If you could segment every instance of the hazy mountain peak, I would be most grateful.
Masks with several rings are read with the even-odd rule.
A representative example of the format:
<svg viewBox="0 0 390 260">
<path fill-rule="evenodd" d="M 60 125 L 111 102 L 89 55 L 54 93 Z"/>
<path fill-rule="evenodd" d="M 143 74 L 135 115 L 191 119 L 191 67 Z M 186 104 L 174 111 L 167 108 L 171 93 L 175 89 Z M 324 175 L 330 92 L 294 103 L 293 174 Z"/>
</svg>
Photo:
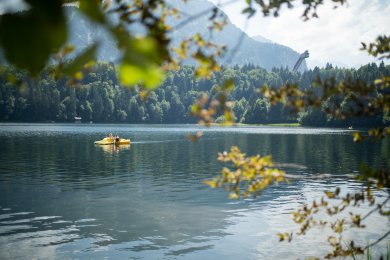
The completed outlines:
<svg viewBox="0 0 390 260">
<path fill-rule="evenodd" d="M 273 43 L 272 41 L 260 35 L 255 35 L 257 36 L 252 36 L 253 39 L 259 42 L 266 43 Z"/>
</svg>

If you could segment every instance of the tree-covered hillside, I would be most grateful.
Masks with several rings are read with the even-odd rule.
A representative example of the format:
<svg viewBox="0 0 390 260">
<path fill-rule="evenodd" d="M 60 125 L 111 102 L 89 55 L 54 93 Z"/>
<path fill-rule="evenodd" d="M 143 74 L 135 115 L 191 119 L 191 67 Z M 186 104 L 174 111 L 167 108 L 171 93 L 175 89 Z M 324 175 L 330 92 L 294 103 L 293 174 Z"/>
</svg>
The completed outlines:
<svg viewBox="0 0 390 260">
<path fill-rule="evenodd" d="M 359 79 L 365 82 L 371 82 L 382 75 L 390 75 L 390 66 L 369 64 L 358 69 L 346 69 L 334 68 L 330 65 L 322 69 L 317 68 L 302 73 L 292 73 L 287 68 L 275 69 L 271 72 L 252 65 L 239 66 L 223 68 L 221 72 L 214 73 L 210 79 L 194 79 L 194 67 L 186 66 L 176 71 L 169 71 L 167 77 L 161 86 L 150 93 L 146 100 L 138 87 L 130 88 L 121 87 L 117 79 L 117 73 L 113 64 L 99 63 L 76 85 L 70 85 L 66 79 L 54 80 L 47 71 L 41 74 L 40 78 L 36 80 L 29 79 L 25 74 L 10 67 L 2 67 L 3 72 L 8 71 L 0 79 L 0 121 L 17 121 L 40 122 L 50 121 L 63 122 L 73 122 L 75 116 L 80 116 L 84 122 L 147 123 L 195 123 L 196 119 L 190 115 L 191 105 L 205 92 L 210 96 L 216 95 L 216 86 L 232 78 L 235 86 L 228 99 L 235 101 L 233 109 L 237 122 L 246 123 L 282 123 L 299 121 L 303 125 L 326 126 L 368 126 L 388 124 L 390 116 L 378 113 L 376 116 L 357 121 L 352 118 L 347 121 L 337 120 L 321 111 L 311 108 L 304 112 L 297 115 L 292 113 L 281 104 L 273 106 L 260 93 L 259 88 L 264 85 L 277 87 L 287 82 L 292 83 L 298 83 L 302 89 L 312 88 L 312 83 L 318 76 L 323 79 L 333 77 L 338 81 L 348 79 Z M 330 100 L 323 104 L 323 109 L 331 107 L 334 102 L 339 102 L 342 109 L 350 109 L 348 100 L 352 97 L 348 96 Z M 222 116 L 216 121 L 223 121 Z M 371 95 L 381 94 L 376 92 Z"/>
</svg>

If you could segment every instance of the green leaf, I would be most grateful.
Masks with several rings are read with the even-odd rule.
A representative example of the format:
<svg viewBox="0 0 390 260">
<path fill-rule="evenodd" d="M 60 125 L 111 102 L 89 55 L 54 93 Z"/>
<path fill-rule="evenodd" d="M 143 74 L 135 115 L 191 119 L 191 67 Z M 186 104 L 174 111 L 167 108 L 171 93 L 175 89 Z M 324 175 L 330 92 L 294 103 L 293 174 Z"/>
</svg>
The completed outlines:
<svg viewBox="0 0 390 260">
<path fill-rule="evenodd" d="M 242 10 L 242 14 L 248 14 L 247 18 L 248 18 L 252 17 L 255 13 L 256 12 L 255 9 L 252 8 L 252 7 L 248 7 Z"/>
<path fill-rule="evenodd" d="M 143 81 L 144 86 L 148 89 L 154 89 L 158 87 L 165 79 L 165 72 L 159 67 L 155 66 L 148 69 L 147 68 L 145 78 Z"/>
<path fill-rule="evenodd" d="M 336 197 L 336 196 L 333 192 L 329 191 L 326 191 L 324 192 L 328 198 L 332 199 Z"/>
<path fill-rule="evenodd" d="M 201 110 L 202 109 L 200 105 L 196 104 L 195 104 L 191 106 L 191 113 L 194 114 L 198 114 Z"/>
<path fill-rule="evenodd" d="M 216 181 L 212 180 L 205 180 L 204 183 L 205 184 L 211 187 L 211 188 L 215 188 L 219 186 L 218 185 Z"/>
<path fill-rule="evenodd" d="M 153 89 L 159 86 L 159 84 L 165 79 L 165 74 L 163 70 L 159 67 L 150 65 L 150 67 L 143 67 L 133 64 L 125 62 L 121 64 L 119 71 L 120 73 L 119 78 L 122 85 L 129 87 L 131 87 L 137 84 L 142 84 L 148 89 Z"/>
<path fill-rule="evenodd" d="M 125 61 L 130 61 L 142 65 L 148 65 L 152 63 L 157 64 L 161 64 L 162 60 L 161 56 L 159 53 L 158 47 L 156 42 L 153 38 L 149 37 L 137 38 L 132 37 L 128 37 L 125 44 L 125 55 L 124 57 Z"/>
<path fill-rule="evenodd" d="M 82 69 L 83 66 L 92 60 L 93 60 L 98 46 L 98 44 L 94 44 L 88 47 L 87 47 L 85 51 L 79 55 L 72 61 L 65 66 L 62 72 L 66 75 L 71 76 L 78 72 L 78 71 Z"/>
<path fill-rule="evenodd" d="M 159 51 L 159 47 L 156 41 L 153 37 L 135 37 L 129 34 L 123 26 L 119 26 L 110 29 L 110 31 L 113 36 L 117 41 L 118 46 L 124 53 L 123 60 L 128 63 L 134 63 L 141 66 L 145 66 L 151 63 L 160 64 L 164 61 L 162 55 Z"/>
<path fill-rule="evenodd" d="M 225 91 L 228 91 L 229 92 L 233 90 L 234 88 L 234 83 L 233 79 L 229 79 L 224 83 L 224 87 Z"/>
<path fill-rule="evenodd" d="M 62 0 L 57 0 L 45 1 L 29 0 L 31 8 L 27 11 L 11 14 L 2 15 L 0 21 L 0 44 L 3 48 L 7 61 L 20 68 L 26 69 L 35 76 L 43 69 L 52 53 L 58 51 L 60 47 L 64 44 L 67 38 L 67 28 L 62 8 Z"/>
<path fill-rule="evenodd" d="M 115 28 L 111 31 L 118 41 L 118 46 L 124 51 L 124 55 L 122 63 L 120 66 L 120 73 L 119 78 L 122 85 L 129 87 L 139 84 L 143 84 L 148 89 L 154 89 L 160 85 L 165 78 L 165 73 L 161 66 L 163 60 L 159 52 L 158 46 L 153 38 L 149 37 L 137 38 L 131 36 L 122 28 Z"/>
<path fill-rule="evenodd" d="M 328 236 L 328 242 L 331 244 L 329 245 L 335 246 L 339 243 L 338 242 L 336 238 L 337 237 L 330 236 L 329 238 Z"/>
<path fill-rule="evenodd" d="M 239 199 L 239 195 L 237 193 L 231 192 L 233 193 L 229 193 L 229 199 Z"/>
<path fill-rule="evenodd" d="M 122 85 L 129 87 L 133 86 L 139 83 L 143 79 L 144 75 L 144 70 L 142 69 L 138 66 L 131 64 L 126 63 L 122 63 L 119 69 L 119 79 Z"/>
<path fill-rule="evenodd" d="M 357 143 L 361 142 L 364 138 L 361 134 L 362 133 L 356 132 L 355 132 L 351 135 L 353 135 L 353 141 Z"/>
</svg>

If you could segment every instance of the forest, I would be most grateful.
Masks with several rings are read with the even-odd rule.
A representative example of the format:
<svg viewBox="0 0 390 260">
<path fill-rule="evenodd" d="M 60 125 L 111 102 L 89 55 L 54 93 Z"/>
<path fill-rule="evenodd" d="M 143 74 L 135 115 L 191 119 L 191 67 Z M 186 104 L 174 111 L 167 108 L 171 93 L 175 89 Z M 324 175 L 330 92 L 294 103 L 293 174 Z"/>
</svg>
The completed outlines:
<svg viewBox="0 0 390 260">
<path fill-rule="evenodd" d="M 155 90 L 150 92 L 146 99 L 142 90 L 137 86 L 130 88 L 120 86 L 115 65 L 111 63 L 98 63 L 76 83 L 65 79 L 54 79 L 50 72 L 50 67 L 41 73 L 38 79 L 32 79 L 23 72 L 8 66 L 0 66 L 0 121 L 7 122 L 73 122 L 75 117 L 81 117 L 83 122 L 106 123 L 150 123 L 161 124 L 184 123 L 197 123 L 196 118 L 192 117 L 190 112 L 192 104 L 205 92 L 211 97 L 217 93 L 216 87 L 232 78 L 234 82 L 234 88 L 229 95 L 229 100 L 234 101 L 233 110 L 236 122 L 248 124 L 299 123 L 304 126 L 326 126 L 339 127 L 352 126 L 365 127 L 389 125 L 390 116 L 379 111 L 375 116 L 367 118 L 340 120 L 324 112 L 325 107 L 332 107 L 332 102 L 338 102 L 342 109 L 350 109 L 350 96 L 344 96 L 324 102 L 321 109 L 309 108 L 299 113 L 292 113 L 289 108 L 280 103 L 274 106 L 263 96 L 259 90 L 264 85 L 276 88 L 286 83 L 297 84 L 303 89 L 317 91 L 313 83 L 317 78 L 325 79 L 333 78 L 338 82 L 346 79 L 359 80 L 369 83 L 384 75 L 390 75 L 390 65 L 386 65 L 382 62 L 378 66 L 374 63 L 368 64 L 357 69 L 340 68 L 327 64 L 325 68 L 316 68 L 300 73 L 291 72 L 288 68 L 278 68 L 268 72 L 264 69 L 250 64 L 242 66 L 224 67 L 220 72 L 214 72 L 210 79 L 196 79 L 195 70 L 192 66 L 184 66 L 175 71 L 169 71 L 163 84 Z M 222 122 L 224 117 L 220 115 L 215 122 Z M 381 95 L 379 88 L 373 95 Z"/>
</svg>

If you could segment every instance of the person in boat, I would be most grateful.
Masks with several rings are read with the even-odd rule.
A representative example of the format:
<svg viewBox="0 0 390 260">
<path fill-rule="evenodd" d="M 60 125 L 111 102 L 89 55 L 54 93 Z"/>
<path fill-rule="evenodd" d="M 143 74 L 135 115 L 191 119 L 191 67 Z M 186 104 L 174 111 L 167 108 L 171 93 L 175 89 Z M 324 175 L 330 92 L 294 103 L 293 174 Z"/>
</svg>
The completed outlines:
<svg viewBox="0 0 390 260">
<path fill-rule="evenodd" d="M 114 141 L 114 137 L 113 137 L 112 133 L 108 133 L 110 134 L 106 137 L 111 141 Z"/>
<path fill-rule="evenodd" d="M 118 144 L 120 143 L 120 137 L 117 135 L 115 138 L 115 143 Z"/>
</svg>

